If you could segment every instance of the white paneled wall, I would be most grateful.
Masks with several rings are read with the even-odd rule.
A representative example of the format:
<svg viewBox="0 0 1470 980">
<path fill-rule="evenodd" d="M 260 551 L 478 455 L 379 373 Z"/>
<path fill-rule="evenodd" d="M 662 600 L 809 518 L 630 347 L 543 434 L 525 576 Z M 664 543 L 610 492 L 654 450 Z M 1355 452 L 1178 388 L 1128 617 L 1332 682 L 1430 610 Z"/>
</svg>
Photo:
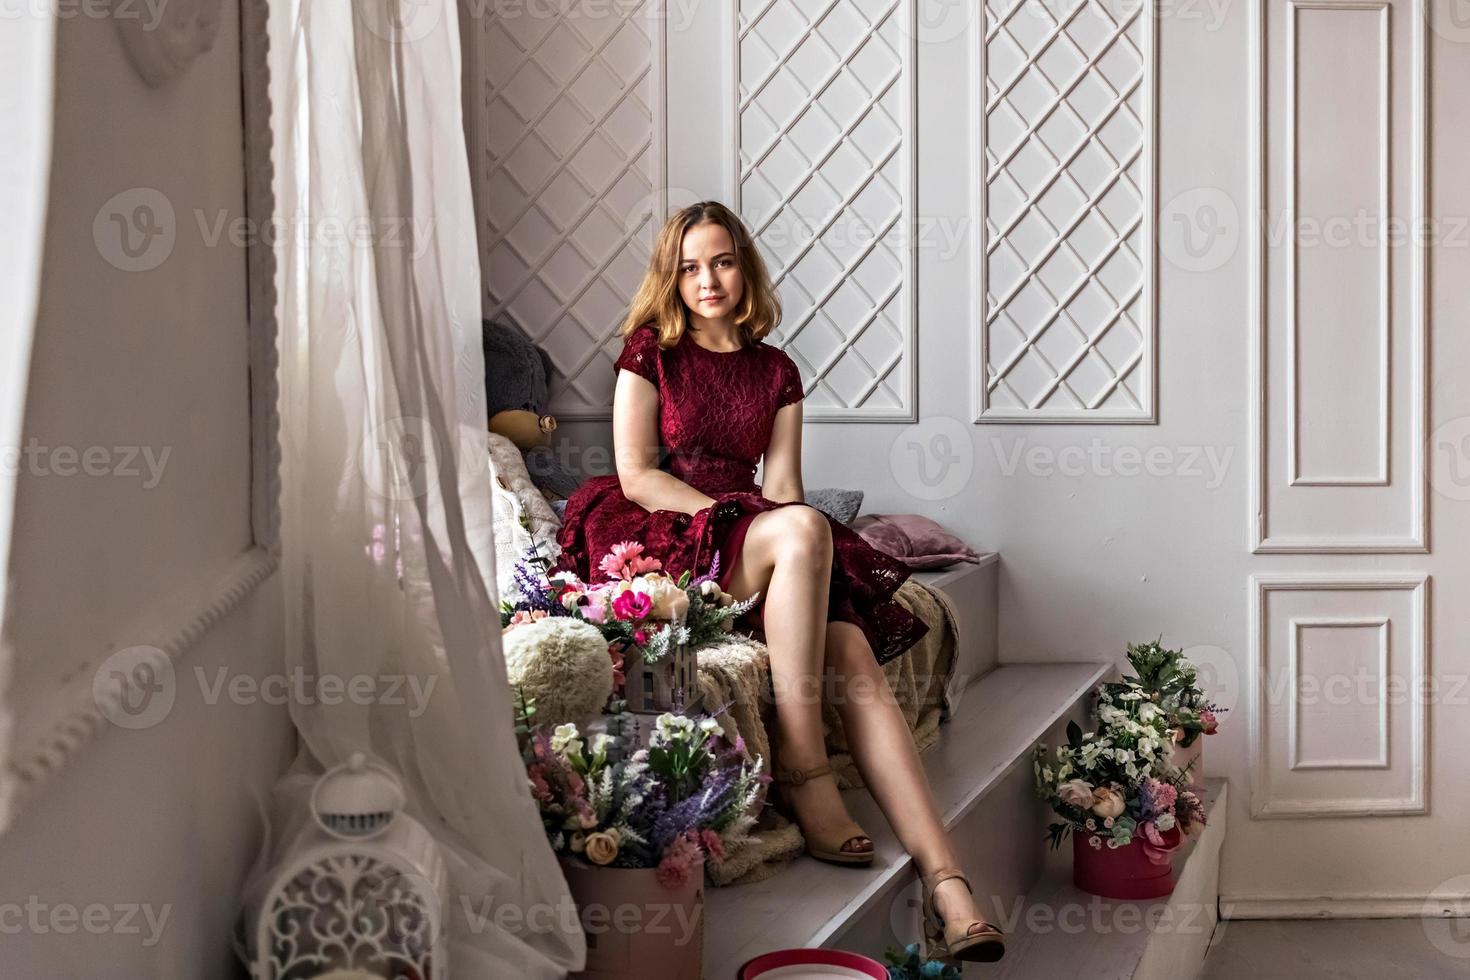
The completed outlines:
<svg viewBox="0 0 1470 980">
<path fill-rule="evenodd" d="M 1262 575 L 1255 582 L 1253 614 L 1255 624 L 1250 713 L 1254 729 L 1252 740 L 1252 813 L 1257 817 L 1309 817 L 1411 814 L 1426 811 L 1426 717 L 1428 582 L 1424 575 L 1323 576 L 1319 575 Z"/>
<path fill-rule="evenodd" d="M 807 390 L 805 417 L 810 420 L 915 419 L 916 329 L 915 237 L 912 233 L 914 200 L 915 5 L 911 0 L 830 0 L 808 3 L 738 0 L 734 7 L 736 127 L 733 143 L 738 178 L 731 204 L 746 221 L 762 247 L 784 307 L 783 323 L 773 339 L 798 362 Z"/>
<path fill-rule="evenodd" d="M 471 87 L 482 145 L 471 153 L 479 209 L 485 315 L 519 326 L 549 353 L 555 367 L 551 410 L 563 418 L 608 418 L 613 379 L 610 367 L 622 347 L 615 333 L 646 268 L 654 232 L 650 216 L 664 214 L 666 196 L 662 53 L 663 19 L 650 15 L 655 3 L 514 5 L 472 21 L 473 66 L 479 73 Z"/>
<path fill-rule="evenodd" d="M 1268 5 L 1257 43 L 1265 74 L 1255 121 L 1259 143 L 1258 207 L 1268 218 L 1261 225 L 1253 407 L 1257 406 L 1254 550 L 1262 552 L 1326 553 L 1422 552 L 1426 550 L 1425 395 L 1425 252 L 1408 246 L 1426 215 L 1426 23 L 1416 4 L 1350 0 L 1289 0 Z"/>
<path fill-rule="evenodd" d="M 977 414 L 980 421 L 1151 421 L 1155 418 L 1154 215 L 1154 28 L 1150 5 L 1089 0 L 1060 4 L 992 0 L 983 5 L 983 124 L 978 130 L 983 177 L 981 235 L 982 277 Z"/>
</svg>

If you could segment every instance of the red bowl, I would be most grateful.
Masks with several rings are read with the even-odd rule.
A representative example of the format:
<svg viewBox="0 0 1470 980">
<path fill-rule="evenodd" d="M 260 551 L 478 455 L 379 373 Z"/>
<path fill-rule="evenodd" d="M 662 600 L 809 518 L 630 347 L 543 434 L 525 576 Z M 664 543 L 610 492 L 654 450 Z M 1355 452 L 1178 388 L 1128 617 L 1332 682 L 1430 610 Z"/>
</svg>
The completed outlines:
<svg viewBox="0 0 1470 980">
<path fill-rule="evenodd" d="M 873 980 L 887 980 L 888 975 L 886 967 L 868 957 L 846 951 L 815 948 L 797 948 L 774 951 L 760 955 L 746 962 L 739 971 L 738 980 L 758 980 L 772 975 L 773 971 L 783 967 L 809 965 L 838 967 L 850 972 L 844 974 L 834 973 L 834 978 L 849 976 L 855 978 L 869 977 Z"/>
</svg>

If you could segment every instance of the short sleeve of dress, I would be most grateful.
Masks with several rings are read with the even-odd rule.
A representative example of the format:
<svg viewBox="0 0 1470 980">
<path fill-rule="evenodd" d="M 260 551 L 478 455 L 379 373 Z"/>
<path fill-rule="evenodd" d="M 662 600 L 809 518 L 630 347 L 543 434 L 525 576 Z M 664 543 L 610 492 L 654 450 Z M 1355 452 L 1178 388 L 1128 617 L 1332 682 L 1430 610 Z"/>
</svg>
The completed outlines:
<svg viewBox="0 0 1470 980">
<path fill-rule="evenodd" d="M 804 397 L 804 390 L 799 370 L 793 359 L 783 351 L 780 351 L 780 384 L 777 401 L 777 406 L 782 407 L 800 400 Z"/>
<path fill-rule="evenodd" d="M 647 379 L 656 386 L 659 382 L 658 365 L 658 355 L 660 350 L 656 328 L 644 325 L 637 328 L 626 338 L 623 350 L 615 362 L 614 366 L 615 370 L 629 370 Z"/>
</svg>

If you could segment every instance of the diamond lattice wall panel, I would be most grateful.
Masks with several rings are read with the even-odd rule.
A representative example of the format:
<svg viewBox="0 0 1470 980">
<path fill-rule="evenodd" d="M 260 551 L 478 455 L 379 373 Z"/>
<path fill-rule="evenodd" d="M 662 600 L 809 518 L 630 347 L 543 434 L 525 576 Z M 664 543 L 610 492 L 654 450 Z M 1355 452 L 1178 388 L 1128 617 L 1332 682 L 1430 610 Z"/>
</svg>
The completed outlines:
<svg viewBox="0 0 1470 980">
<path fill-rule="evenodd" d="M 617 332 L 647 265 L 655 232 L 652 215 L 665 213 L 664 119 L 662 97 L 663 20 L 651 14 L 655 5 L 572 0 L 540 6 L 538 15 L 523 5 L 487 6 L 474 63 L 480 154 L 474 162 L 486 315 L 519 326 L 549 353 L 554 365 L 550 410 L 562 418 L 609 418 L 614 376 L 610 366 L 623 346 Z"/>
<path fill-rule="evenodd" d="M 979 128 L 983 181 L 978 251 L 981 270 L 980 357 L 977 415 L 979 421 L 1155 421 L 1154 214 L 1154 31 L 1152 7 L 1141 0 L 985 0 L 981 21 L 983 125 Z"/>
<path fill-rule="evenodd" d="M 914 5 L 912 0 L 737 0 L 734 6 L 737 187 L 732 201 L 756 236 L 783 305 L 783 323 L 772 337 L 799 365 L 807 392 L 804 417 L 813 420 L 911 420 L 915 418 L 914 165 Z"/>
</svg>

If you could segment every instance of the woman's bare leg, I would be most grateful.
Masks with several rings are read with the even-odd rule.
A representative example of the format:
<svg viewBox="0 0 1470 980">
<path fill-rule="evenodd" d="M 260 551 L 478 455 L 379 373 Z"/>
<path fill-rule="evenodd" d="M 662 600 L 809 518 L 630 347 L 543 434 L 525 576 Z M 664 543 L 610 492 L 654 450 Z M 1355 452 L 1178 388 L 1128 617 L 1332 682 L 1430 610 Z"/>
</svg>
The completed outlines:
<svg viewBox="0 0 1470 980">
<path fill-rule="evenodd" d="M 827 625 L 826 668 L 835 675 L 833 689 L 851 753 L 868 788 L 922 874 L 931 874 L 945 867 L 961 867 L 940 816 L 905 719 L 864 634 L 854 623 L 834 622 Z M 958 880 L 942 882 L 936 890 L 937 911 L 947 921 L 982 920 L 968 890 Z"/>
<path fill-rule="evenodd" d="M 752 520 L 731 576 L 729 591 L 741 599 L 758 592 L 764 597 L 760 615 L 769 652 L 781 750 L 780 768 L 810 769 L 827 761 L 821 715 L 821 683 L 827 643 L 827 612 L 832 556 L 831 530 L 825 514 L 805 505 L 783 507 L 762 513 Z M 785 788 L 807 831 L 818 831 L 850 819 L 833 779 L 819 779 Z M 844 845 L 845 850 L 859 852 L 871 851 L 871 839 L 859 838 Z"/>
</svg>

